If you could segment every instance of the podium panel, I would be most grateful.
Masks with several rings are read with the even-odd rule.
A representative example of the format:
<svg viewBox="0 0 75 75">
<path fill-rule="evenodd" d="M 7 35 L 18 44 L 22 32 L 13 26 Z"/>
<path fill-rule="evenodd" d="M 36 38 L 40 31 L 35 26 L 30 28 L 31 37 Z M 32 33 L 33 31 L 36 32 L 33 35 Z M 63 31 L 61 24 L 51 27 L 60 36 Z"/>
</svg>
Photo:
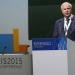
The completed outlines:
<svg viewBox="0 0 75 75">
<path fill-rule="evenodd" d="M 11 55 L 7 54 L 3 55 L 0 54 L 0 74 L 3 75 L 31 75 L 32 74 L 31 69 L 31 64 L 32 66 L 31 59 L 31 55 L 30 54 L 26 55 L 18 54 L 9 54 Z"/>
<path fill-rule="evenodd" d="M 67 52 L 68 56 L 68 75 L 75 75 L 75 41 L 70 41 L 72 40 L 67 39 L 67 44 L 68 48 Z"/>
<path fill-rule="evenodd" d="M 64 45 L 64 43 L 65 41 L 66 43 L 65 38 L 57 38 L 59 39 L 55 38 L 51 39 L 53 38 L 47 38 L 45 39 L 33 39 L 32 41 L 32 45 L 33 49 L 32 47 L 33 51 L 32 50 L 33 58 L 33 75 L 68 75 L 68 69 L 67 54 L 67 47 L 66 49 L 67 44 Z"/>
<path fill-rule="evenodd" d="M 68 67 L 67 62 L 68 64 L 67 59 L 67 51 L 66 50 L 62 51 L 64 50 L 60 51 L 62 50 L 56 51 L 51 51 L 48 50 L 44 51 L 33 51 L 33 75 L 68 75 Z"/>
</svg>

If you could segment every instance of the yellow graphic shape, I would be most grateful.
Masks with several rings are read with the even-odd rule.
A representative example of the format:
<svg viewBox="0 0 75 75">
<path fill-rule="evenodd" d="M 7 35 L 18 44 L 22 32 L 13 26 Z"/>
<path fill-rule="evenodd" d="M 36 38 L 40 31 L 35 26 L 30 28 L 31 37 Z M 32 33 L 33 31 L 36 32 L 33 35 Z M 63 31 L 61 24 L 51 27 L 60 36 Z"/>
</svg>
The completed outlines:
<svg viewBox="0 0 75 75">
<path fill-rule="evenodd" d="M 18 31 L 20 30 L 16 29 L 13 29 L 13 40 L 14 52 L 19 52 L 19 32 Z"/>
</svg>

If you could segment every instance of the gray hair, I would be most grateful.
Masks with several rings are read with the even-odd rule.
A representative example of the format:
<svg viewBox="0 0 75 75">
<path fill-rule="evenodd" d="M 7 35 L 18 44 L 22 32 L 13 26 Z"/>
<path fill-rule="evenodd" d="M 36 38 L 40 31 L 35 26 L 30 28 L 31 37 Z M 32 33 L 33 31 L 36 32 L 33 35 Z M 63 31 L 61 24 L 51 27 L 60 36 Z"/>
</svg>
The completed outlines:
<svg viewBox="0 0 75 75">
<path fill-rule="evenodd" d="M 62 6 L 65 4 L 69 4 L 72 9 L 72 4 L 68 2 L 65 2 L 61 4 L 61 9 L 62 11 Z"/>
</svg>

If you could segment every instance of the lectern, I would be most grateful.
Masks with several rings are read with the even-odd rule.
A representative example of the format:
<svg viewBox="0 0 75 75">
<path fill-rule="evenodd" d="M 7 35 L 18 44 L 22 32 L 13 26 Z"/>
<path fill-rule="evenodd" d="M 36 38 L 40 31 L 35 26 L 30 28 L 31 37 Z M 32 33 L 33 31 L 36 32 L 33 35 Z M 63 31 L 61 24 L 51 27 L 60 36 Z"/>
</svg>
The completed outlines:
<svg viewBox="0 0 75 75">
<path fill-rule="evenodd" d="M 6 53 L 5 54 L 1 55 L 3 54 L 0 54 L 0 75 L 31 75 L 31 64 L 32 66 L 31 59 L 31 55 L 29 54 L 25 55 L 27 54 L 21 53 L 8 53 L 10 54 Z"/>
<path fill-rule="evenodd" d="M 75 42 L 72 41 L 68 39 L 64 38 L 36 38 L 38 39 L 33 39 L 32 42 L 32 48 L 33 62 L 33 75 L 75 75 L 75 70 L 74 72 L 75 68 L 75 52 L 74 48 L 75 46 Z"/>
</svg>

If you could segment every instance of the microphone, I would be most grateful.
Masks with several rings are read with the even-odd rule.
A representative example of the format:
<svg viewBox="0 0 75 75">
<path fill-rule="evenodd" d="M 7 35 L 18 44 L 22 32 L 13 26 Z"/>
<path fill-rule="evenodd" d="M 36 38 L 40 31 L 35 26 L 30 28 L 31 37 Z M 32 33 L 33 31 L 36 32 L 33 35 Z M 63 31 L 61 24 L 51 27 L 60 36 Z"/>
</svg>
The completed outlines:
<svg viewBox="0 0 75 75">
<path fill-rule="evenodd" d="M 26 47 L 31 47 L 29 45 Z"/>
<path fill-rule="evenodd" d="M 5 46 L 3 50 L 2 55 L 4 54 L 5 50 L 7 47 Z"/>
<path fill-rule="evenodd" d="M 31 46 L 27 45 L 26 49 Z M 25 52 L 25 54 L 29 54 L 29 52 Z"/>
</svg>

